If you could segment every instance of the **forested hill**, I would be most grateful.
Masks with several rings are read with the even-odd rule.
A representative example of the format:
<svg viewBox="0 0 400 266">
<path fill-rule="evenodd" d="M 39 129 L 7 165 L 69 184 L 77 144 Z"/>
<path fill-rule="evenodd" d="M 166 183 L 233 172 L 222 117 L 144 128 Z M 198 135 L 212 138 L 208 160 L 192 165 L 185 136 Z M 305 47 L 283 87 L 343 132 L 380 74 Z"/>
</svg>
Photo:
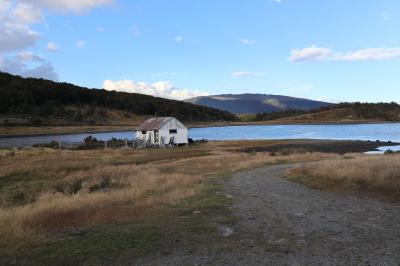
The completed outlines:
<svg viewBox="0 0 400 266">
<path fill-rule="evenodd" d="M 146 95 L 111 91 L 107 91 L 102 89 L 90 89 L 73 85 L 68 83 L 59 83 L 47 80 L 31 78 L 24 78 L 0 72 L 0 115 L 4 116 L 11 115 L 22 115 L 26 114 L 42 118 L 53 117 L 59 119 L 65 118 L 71 121 L 72 118 L 76 120 L 85 119 L 91 114 L 96 117 L 97 110 L 106 113 L 110 110 L 122 111 L 126 114 L 147 115 L 172 116 L 184 121 L 231 121 L 236 120 L 236 116 L 227 112 L 211 108 L 184 102 L 154 97 Z"/>
<path fill-rule="evenodd" d="M 270 120 L 293 123 L 294 122 L 313 122 L 317 123 L 322 122 L 361 122 L 359 121 L 372 122 L 382 121 L 395 122 L 400 121 L 400 105 L 394 102 L 390 103 L 364 103 L 357 102 L 353 103 L 340 103 L 308 111 L 294 110 L 289 110 L 281 112 L 258 114 L 250 119 L 254 121 L 272 121 Z"/>
</svg>

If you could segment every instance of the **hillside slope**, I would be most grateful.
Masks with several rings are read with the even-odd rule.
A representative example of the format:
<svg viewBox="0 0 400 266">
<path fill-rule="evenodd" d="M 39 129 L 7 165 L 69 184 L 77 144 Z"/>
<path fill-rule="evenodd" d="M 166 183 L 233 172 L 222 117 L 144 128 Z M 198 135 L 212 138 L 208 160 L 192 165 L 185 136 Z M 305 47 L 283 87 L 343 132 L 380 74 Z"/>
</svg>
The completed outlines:
<svg viewBox="0 0 400 266">
<path fill-rule="evenodd" d="M 156 114 L 160 116 L 173 116 L 184 121 L 235 121 L 236 117 L 228 112 L 184 102 L 154 97 L 145 95 L 85 88 L 66 83 L 59 83 L 47 80 L 30 78 L 24 78 L 0 72 L 0 118 L 0 122 L 11 124 L 14 121 L 24 121 L 28 124 L 105 124 L 119 119 L 128 120 L 135 116 L 152 116 Z"/>
<path fill-rule="evenodd" d="M 331 122 L 335 123 L 368 122 L 395 122 L 400 121 L 400 106 L 396 103 L 360 103 L 342 103 L 320 108 L 318 109 L 307 111 L 300 111 L 292 110 L 280 112 L 258 114 L 251 119 L 254 121 L 270 121 L 290 123 L 327 123 Z"/>
<path fill-rule="evenodd" d="M 268 113 L 292 109 L 301 110 L 311 110 L 330 105 L 330 103 L 299 98 L 277 95 L 255 94 L 226 94 L 222 95 L 206 96 L 193 98 L 186 101 L 193 103 L 214 108 L 215 108 L 237 114 L 245 114 Z"/>
</svg>

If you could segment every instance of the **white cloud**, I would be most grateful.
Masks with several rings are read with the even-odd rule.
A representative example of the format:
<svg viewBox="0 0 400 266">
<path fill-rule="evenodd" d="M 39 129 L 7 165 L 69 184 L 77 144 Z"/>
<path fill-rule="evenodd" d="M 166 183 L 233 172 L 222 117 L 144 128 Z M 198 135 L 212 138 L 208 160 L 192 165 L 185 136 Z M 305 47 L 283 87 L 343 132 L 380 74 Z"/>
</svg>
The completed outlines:
<svg viewBox="0 0 400 266">
<path fill-rule="evenodd" d="M 13 57 L 5 56 L 0 54 L 0 71 L 6 72 L 17 75 L 20 75 L 24 77 L 28 77 L 43 78 L 53 80 L 58 80 L 58 76 L 55 71 L 51 63 L 44 58 L 39 55 L 34 54 L 30 52 L 22 52 L 17 55 Z"/>
<path fill-rule="evenodd" d="M 111 4 L 114 0 L 0 0 L 0 70 L 24 76 L 43 77 L 43 78 L 58 79 L 50 62 L 43 58 L 26 52 L 18 53 L 36 45 L 42 37 L 39 33 L 32 29 L 32 25 L 36 23 L 40 23 L 44 21 L 44 14 L 50 12 L 70 12 L 81 13 L 97 7 Z M 47 51 L 56 51 L 59 47 L 54 43 L 47 43 Z M 80 47 L 84 47 L 87 42 L 76 43 Z M 47 12 L 43 12 L 46 8 Z"/>
<path fill-rule="evenodd" d="M 88 42 L 89 41 L 83 40 L 79 40 L 81 41 L 76 41 L 75 44 L 76 47 L 80 49 L 85 48 Z"/>
<path fill-rule="evenodd" d="M 132 35 L 136 37 L 140 35 L 141 35 L 141 31 L 139 27 L 137 26 L 133 26 L 132 29 Z"/>
<path fill-rule="evenodd" d="M 333 60 L 342 61 L 352 61 L 375 60 L 389 60 L 391 59 L 400 58 L 400 47 L 388 48 L 383 47 L 381 48 L 370 48 L 358 50 L 353 52 L 349 52 L 345 54 L 338 54 L 333 57 Z"/>
<path fill-rule="evenodd" d="M 26 1 L 41 7 L 51 9 L 49 10 L 60 12 L 73 12 L 80 13 L 85 12 L 91 9 L 111 4 L 115 1 L 111 0 L 30 0 Z"/>
<path fill-rule="evenodd" d="M 263 72 L 265 73 L 259 73 L 250 71 L 242 70 L 241 71 L 237 71 L 230 74 L 233 77 L 238 78 L 247 77 L 260 76 L 264 76 L 268 73 Z"/>
<path fill-rule="evenodd" d="M 245 38 L 241 38 L 240 41 L 243 45 L 252 45 L 256 43 L 256 41 Z"/>
<path fill-rule="evenodd" d="M 35 45 L 35 44 L 40 38 L 40 34 L 31 29 L 31 24 L 39 22 L 43 19 L 41 11 L 30 4 L 16 3 L 14 1 L 0 0 L 0 53 L 22 50 Z"/>
<path fill-rule="evenodd" d="M 56 43 L 52 42 L 48 42 L 47 47 L 46 46 L 47 51 L 54 52 L 55 52 L 59 51 L 59 47 Z"/>
<path fill-rule="evenodd" d="M 26 69 L 24 73 L 21 75 L 27 77 L 42 78 L 51 80 L 56 81 L 58 80 L 58 76 L 54 69 L 53 65 L 48 61 L 47 61 L 34 68 L 30 68 Z"/>
<path fill-rule="evenodd" d="M 184 40 L 182 36 L 177 36 L 174 38 L 177 43 L 182 43 Z"/>
<path fill-rule="evenodd" d="M 289 58 L 290 62 L 300 63 L 312 61 L 318 61 L 326 59 L 329 59 L 333 52 L 331 49 L 327 48 L 320 47 L 314 46 L 310 46 L 312 47 L 308 47 L 301 50 L 295 49 L 291 50 L 291 55 Z"/>
<path fill-rule="evenodd" d="M 27 51 L 23 51 L 18 54 L 16 58 L 17 58 L 23 61 L 32 61 L 43 62 L 45 61 L 43 57 L 39 55 L 37 55 L 31 52 Z"/>
<path fill-rule="evenodd" d="M 180 89 L 173 86 L 170 82 L 166 81 L 161 81 L 151 84 L 143 82 L 137 82 L 130 80 L 123 80 L 119 81 L 105 80 L 103 84 L 103 89 L 110 91 L 118 91 L 132 93 L 137 93 L 149 95 L 159 97 L 180 100 L 182 100 L 200 96 L 205 96 L 209 93 L 202 91 L 190 90 L 184 89 Z"/>
<path fill-rule="evenodd" d="M 345 53 L 340 52 L 336 52 L 329 48 L 319 47 L 315 46 L 311 46 L 301 50 L 293 49 L 289 58 L 289 61 L 296 63 L 303 63 L 319 61 L 355 61 L 378 60 L 388 60 L 398 58 L 400 58 L 400 47 L 387 48 L 387 47 L 374 48 L 370 48 L 362 49 Z"/>
<path fill-rule="evenodd" d="M 37 40 L 39 40 L 40 36 L 37 32 L 33 31 L 29 26 L 21 24 L 17 24 L 9 22 L 0 23 L 0 52 L 7 52 L 19 50 L 34 46 Z"/>
<path fill-rule="evenodd" d="M 247 77 L 255 75 L 255 73 L 248 71 L 239 71 L 231 73 L 231 76 L 234 77 Z"/>
<path fill-rule="evenodd" d="M 4 12 L 10 9 L 11 5 L 12 5 L 11 1 L 7 0 L 0 0 L 0 13 Z"/>
<path fill-rule="evenodd" d="M 281 0 L 267 0 L 270 2 L 276 3 L 280 3 L 283 1 Z"/>
<path fill-rule="evenodd" d="M 16 20 L 19 23 L 29 24 L 30 23 L 35 23 L 39 22 L 43 20 L 43 16 L 42 12 L 39 8 L 35 7 L 31 4 L 23 3 L 18 3 L 14 9 L 12 15 Z"/>
<path fill-rule="evenodd" d="M 386 22 L 390 20 L 390 17 L 388 12 L 384 11 L 385 12 L 381 12 L 380 15 L 381 21 Z"/>
</svg>

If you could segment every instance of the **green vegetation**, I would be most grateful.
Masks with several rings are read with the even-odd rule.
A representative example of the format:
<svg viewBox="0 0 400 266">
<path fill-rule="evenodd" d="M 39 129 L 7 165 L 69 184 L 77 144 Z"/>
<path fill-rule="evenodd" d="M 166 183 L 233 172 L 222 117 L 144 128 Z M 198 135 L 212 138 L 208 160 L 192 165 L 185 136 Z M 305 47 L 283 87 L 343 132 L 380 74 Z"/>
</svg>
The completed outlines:
<svg viewBox="0 0 400 266">
<path fill-rule="evenodd" d="M 390 103 L 364 103 L 356 102 L 354 103 L 341 103 L 319 108 L 311 111 L 293 110 L 294 109 L 279 112 L 267 113 L 261 113 L 251 117 L 251 121 L 264 121 L 295 117 L 298 116 L 311 116 L 309 118 L 317 120 L 325 120 L 320 114 L 325 113 L 330 113 L 330 120 L 339 119 L 343 119 L 351 116 L 352 120 L 367 120 L 390 121 L 400 121 L 400 105 L 394 102 Z"/>
<path fill-rule="evenodd" d="M 278 119 L 283 118 L 291 117 L 299 115 L 302 115 L 313 111 L 307 111 L 290 109 L 290 110 L 281 111 L 277 112 L 267 113 L 261 113 L 257 114 L 253 117 L 253 121 L 265 121 Z"/>
<path fill-rule="evenodd" d="M 233 114 L 215 109 L 196 105 L 189 103 L 153 97 L 148 95 L 136 94 L 79 87 L 68 83 L 59 83 L 47 80 L 30 78 L 24 78 L 0 72 L 0 115 L 7 116 L 19 115 L 27 117 L 26 124 L 37 126 L 43 125 L 49 118 L 66 120 L 70 122 L 84 122 L 89 124 L 106 117 L 110 111 L 121 111 L 121 116 L 142 115 L 154 115 L 156 112 L 158 116 L 173 116 L 184 121 L 233 121 L 237 119 Z M 6 119 L 2 122 L 8 126 L 12 125 L 12 120 Z"/>
</svg>

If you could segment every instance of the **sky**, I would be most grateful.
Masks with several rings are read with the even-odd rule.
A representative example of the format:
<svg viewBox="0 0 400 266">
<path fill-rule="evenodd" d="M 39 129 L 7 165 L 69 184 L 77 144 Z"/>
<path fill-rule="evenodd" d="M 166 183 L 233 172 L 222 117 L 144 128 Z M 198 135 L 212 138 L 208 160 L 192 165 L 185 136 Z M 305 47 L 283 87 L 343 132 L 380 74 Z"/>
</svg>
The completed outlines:
<svg viewBox="0 0 400 266">
<path fill-rule="evenodd" d="M 44 78 L 94 88 L 142 93 L 180 100 L 203 95 L 250 93 L 260 93 L 286 95 L 334 102 L 349 101 L 387 102 L 400 100 L 400 0 L 217 0 L 37 0 L 0 0 L 0 70 L 18 75 Z"/>
</svg>

